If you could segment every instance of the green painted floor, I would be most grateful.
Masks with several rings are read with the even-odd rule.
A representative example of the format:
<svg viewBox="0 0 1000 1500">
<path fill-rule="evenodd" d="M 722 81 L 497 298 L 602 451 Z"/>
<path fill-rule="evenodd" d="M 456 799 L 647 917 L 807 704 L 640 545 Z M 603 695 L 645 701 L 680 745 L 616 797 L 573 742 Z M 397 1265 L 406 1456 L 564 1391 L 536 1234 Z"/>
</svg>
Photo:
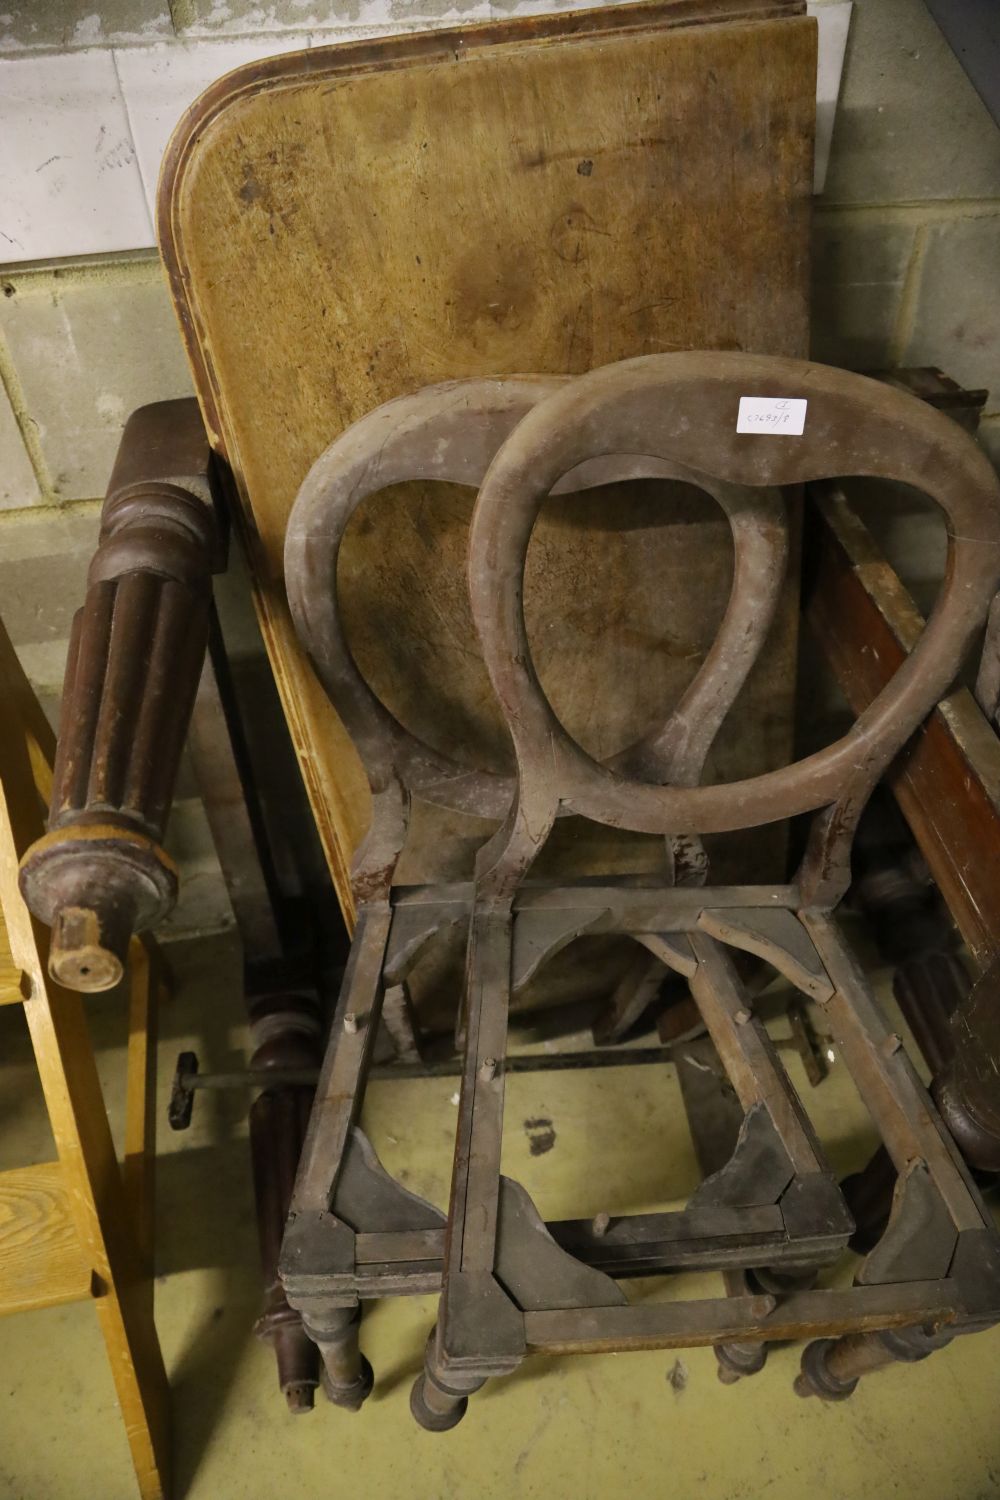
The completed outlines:
<svg viewBox="0 0 1000 1500">
<path fill-rule="evenodd" d="M 792 1394 L 799 1351 L 776 1347 L 763 1374 L 727 1389 L 718 1382 L 710 1350 L 535 1360 L 473 1398 L 466 1421 L 450 1434 L 427 1435 L 409 1418 L 408 1394 L 434 1314 L 431 1298 L 376 1305 L 366 1314 L 362 1344 L 376 1371 L 376 1390 L 361 1414 L 353 1417 L 318 1401 L 314 1413 L 291 1419 L 276 1386 L 271 1355 L 250 1334 L 260 1297 L 243 1100 L 202 1094 L 187 1134 L 162 1133 L 158 1185 L 157 1319 L 174 1395 L 175 1500 L 320 1500 L 487 1500 L 602 1500 L 615 1496 L 716 1500 L 868 1500 L 977 1500 L 1000 1495 L 1000 1330 L 960 1341 L 919 1365 L 873 1375 L 847 1404 L 827 1407 Z M 506 1170 L 524 1181 L 546 1218 L 634 1210 L 683 1202 L 698 1179 L 672 1067 L 656 1066 L 583 1072 L 516 1075 L 507 1080 Z M 130 1500 L 134 1492 L 128 1453 L 93 1309 L 82 1305 L 21 1315 L 0 1322 L 0 1500 Z M 236 949 L 227 938 L 170 948 L 179 985 L 163 1017 L 160 1059 L 161 1121 L 177 1052 L 194 1047 L 206 1068 L 240 1064 L 243 1048 Z M 415 1189 L 445 1203 L 457 1084 L 448 1079 L 372 1085 L 365 1123 L 388 1167 Z M 44 1160 L 52 1151 L 20 1011 L 0 1010 L 0 1168 Z M 860 1164 L 872 1144 L 866 1117 L 838 1058 L 826 1083 L 810 1091 L 794 1058 L 789 1065 L 839 1172 Z M 89 1008 L 114 1127 L 120 1127 L 125 1037 L 121 1005 L 114 997 L 94 997 Z M 633 1283 L 632 1296 L 655 1295 L 653 1283 Z M 714 1278 L 703 1277 L 695 1289 L 710 1292 Z M 658 1294 L 677 1295 L 677 1281 Z"/>
</svg>

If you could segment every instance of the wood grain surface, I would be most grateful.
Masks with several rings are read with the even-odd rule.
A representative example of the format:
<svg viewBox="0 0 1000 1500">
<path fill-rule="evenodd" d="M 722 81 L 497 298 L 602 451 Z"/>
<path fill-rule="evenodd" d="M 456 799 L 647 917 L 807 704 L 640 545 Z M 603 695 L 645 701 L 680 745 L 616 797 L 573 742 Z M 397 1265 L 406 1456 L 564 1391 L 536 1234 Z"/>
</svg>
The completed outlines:
<svg viewBox="0 0 1000 1500">
<path fill-rule="evenodd" d="M 345 426 L 384 400 L 446 378 L 523 372 L 574 373 L 627 356 L 702 346 L 803 356 L 807 347 L 807 254 L 814 112 L 815 26 L 796 4 L 689 3 L 682 0 L 323 49 L 244 67 L 208 92 L 177 129 L 161 176 L 159 237 L 212 442 L 234 471 L 264 634 L 331 870 L 349 921 L 353 913 L 346 868 L 370 815 L 362 768 L 293 637 L 281 580 L 286 517 L 308 467 Z M 731 549 L 722 519 L 700 492 L 646 482 L 548 503 L 531 544 L 526 599 L 535 659 L 558 714 L 589 750 L 608 755 L 639 735 L 684 689 L 713 635 L 730 585 Z M 507 749 L 475 645 L 465 592 L 464 557 L 472 493 L 450 487 L 410 485 L 377 496 L 357 514 L 342 552 L 341 579 L 352 649 L 384 702 L 423 737 L 484 765 L 503 763 Z M 789 755 L 796 630 L 794 575 L 770 643 L 708 768 L 714 778 L 744 775 L 780 764 Z M 447 851 L 436 826 L 409 876 L 427 879 L 426 864 L 466 862 L 479 835 L 466 830 Z M 607 857 L 607 838 L 593 851 L 594 869 Z"/>
<path fill-rule="evenodd" d="M 142 1500 L 164 1500 L 170 1489 L 169 1395 L 165 1370 L 153 1320 L 153 1281 L 148 1239 L 140 1243 L 128 1210 L 142 1211 L 140 1235 L 151 1227 L 146 1202 L 151 1189 L 153 1142 L 144 1125 L 151 1122 L 156 1096 L 142 1097 L 153 1082 L 152 1050 L 130 1034 L 129 1065 L 142 1064 L 143 1078 L 129 1077 L 126 1133 L 132 1186 L 127 1197 L 117 1158 L 81 995 L 59 987 L 47 975 L 49 932 L 30 912 L 17 886 L 20 859 L 43 831 L 45 805 L 51 785 L 52 736 L 6 632 L 0 623 L 0 704 L 5 714 L 0 742 L 0 924 L 18 985 L 59 1161 L 0 1173 L 0 1314 L 83 1298 L 94 1299 Z M 133 1024 L 150 1016 L 148 994 L 133 1006 Z M 134 977 L 139 986 L 148 975 L 143 963 Z"/>
<path fill-rule="evenodd" d="M 68 1187 L 61 1162 L 50 1162 L 41 1165 L 7 1170 L 0 1174 L 0 1315 L 84 1299 L 91 1293 L 91 1265 L 81 1246 L 70 1208 Z"/>
<path fill-rule="evenodd" d="M 984 971 L 997 956 L 1000 927 L 1000 881 L 996 878 L 1000 845 L 1000 741 L 969 690 L 960 685 L 939 704 L 891 767 L 886 777 L 978 969 Z M 817 554 L 816 574 L 808 603 L 808 618 L 853 713 L 861 713 L 906 659 L 924 629 L 925 620 L 846 495 L 837 485 L 813 486 L 813 537 Z"/>
</svg>

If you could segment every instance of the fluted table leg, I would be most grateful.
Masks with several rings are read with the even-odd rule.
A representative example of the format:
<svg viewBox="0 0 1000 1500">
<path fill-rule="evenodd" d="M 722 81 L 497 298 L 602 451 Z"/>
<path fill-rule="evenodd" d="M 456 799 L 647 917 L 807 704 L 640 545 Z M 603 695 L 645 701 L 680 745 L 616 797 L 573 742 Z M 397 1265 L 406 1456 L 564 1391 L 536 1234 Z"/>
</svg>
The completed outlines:
<svg viewBox="0 0 1000 1500">
<path fill-rule="evenodd" d="M 195 403 L 181 400 L 139 409 L 127 423 L 103 510 L 100 542 L 89 571 L 85 602 L 73 622 L 47 833 L 30 848 L 20 867 L 21 888 L 30 909 L 53 929 L 49 968 L 56 981 L 85 992 L 107 989 L 119 981 L 131 934 L 153 927 L 171 910 L 177 895 L 177 874 L 161 842 L 206 646 L 212 572 L 220 565 L 220 539 L 209 484 L 209 451 Z"/>
</svg>

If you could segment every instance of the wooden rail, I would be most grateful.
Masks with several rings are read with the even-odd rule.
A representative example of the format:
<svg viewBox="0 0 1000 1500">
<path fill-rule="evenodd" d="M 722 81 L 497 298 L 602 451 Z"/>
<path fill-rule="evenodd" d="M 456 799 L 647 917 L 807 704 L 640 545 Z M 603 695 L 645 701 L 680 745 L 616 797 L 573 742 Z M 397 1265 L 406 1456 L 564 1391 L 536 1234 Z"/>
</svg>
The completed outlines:
<svg viewBox="0 0 1000 1500">
<path fill-rule="evenodd" d="M 977 965 L 984 969 L 1000 948 L 1000 741 L 969 690 L 960 687 L 941 703 L 891 767 L 888 782 Z M 826 483 L 809 487 L 812 513 L 809 524 L 815 536 L 817 570 L 807 600 L 807 617 L 853 712 L 861 712 L 900 666 L 924 627 L 923 617 L 838 484 Z"/>
</svg>

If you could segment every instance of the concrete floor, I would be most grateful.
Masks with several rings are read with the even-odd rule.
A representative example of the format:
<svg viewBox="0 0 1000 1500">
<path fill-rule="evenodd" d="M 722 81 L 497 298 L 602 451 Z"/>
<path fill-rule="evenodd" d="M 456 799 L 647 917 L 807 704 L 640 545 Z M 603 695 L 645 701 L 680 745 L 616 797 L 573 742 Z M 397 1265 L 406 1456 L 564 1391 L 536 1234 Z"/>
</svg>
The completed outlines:
<svg viewBox="0 0 1000 1500">
<path fill-rule="evenodd" d="M 711 1350 L 534 1360 L 474 1398 L 466 1421 L 449 1435 L 429 1436 L 412 1423 L 406 1402 L 434 1313 L 431 1298 L 376 1305 L 366 1314 L 362 1343 L 377 1372 L 375 1392 L 359 1417 L 339 1412 L 321 1400 L 311 1415 L 290 1419 L 276 1385 L 270 1352 L 251 1338 L 260 1295 L 243 1102 L 238 1096 L 200 1095 L 188 1133 L 162 1131 L 159 1175 L 157 1319 L 173 1390 L 177 1500 L 269 1500 L 275 1496 L 429 1500 L 694 1496 L 715 1500 L 883 1500 L 977 1500 L 1000 1495 L 1000 1431 L 996 1419 L 1000 1330 L 957 1343 L 922 1364 L 875 1375 L 845 1405 L 825 1406 L 792 1395 L 799 1351 L 776 1347 L 763 1374 L 729 1389 L 718 1382 Z M 547 1217 L 675 1205 L 689 1194 L 698 1178 L 672 1067 L 655 1066 L 585 1072 L 517 1075 L 508 1081 L 506 1169 L 523 1181 Z M 4 1500 L 131 1500 L 135 1489 L 93 1308 L 82 1305 L 11 1317 L 0 1324 L 0 1497 Z M 243 1057 L 237 954 L 231 938 L 171 947 L 179 987 L 163 1018 L 160 1063 L 161 1121 L 177 1052 L 192 1046 L 207 1067 L 235 1066 Z M 372 1085 L 365 1121 L 387 1168 L 444 1205 L 455 1110 L 454 1079 Z M 45 1159 L 52 1149 L 20 1011 L 0 1010 L 0 1168 Z M 865 1116 L 839 1059 L 821 1088 L 809 1091 L 795 1058 L 789 1065 L 839 1172 L 861 1163 L 872 1142 Z M 114 1127 L 120 1127 L 124 1038 L 121 1006 L 114 997 L 94 997 L 90 1011 Z M 632 1296 L 655 1295 L 652 1283 L 632 1283 Z M 716 1278 L 682 1284 L 705 1294 Z"/>
</svg>

